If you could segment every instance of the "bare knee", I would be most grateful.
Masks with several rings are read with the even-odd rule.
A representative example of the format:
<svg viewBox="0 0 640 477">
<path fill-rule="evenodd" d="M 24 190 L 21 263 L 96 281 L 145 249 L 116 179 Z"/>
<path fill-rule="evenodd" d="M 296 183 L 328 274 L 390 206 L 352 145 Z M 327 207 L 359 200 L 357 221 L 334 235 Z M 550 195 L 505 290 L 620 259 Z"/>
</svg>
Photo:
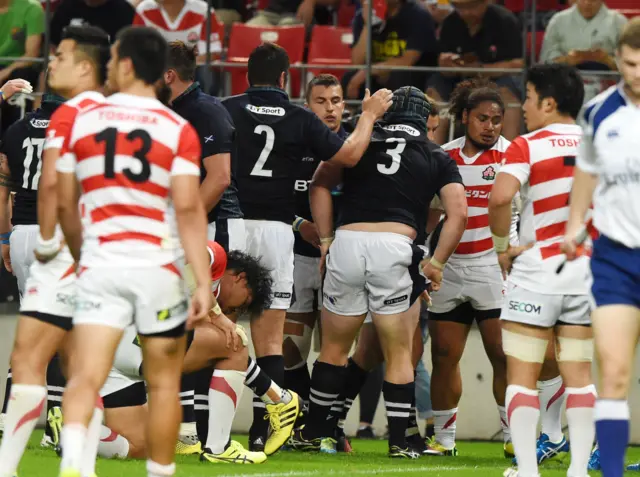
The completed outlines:
<svg viewBox="0 0 640 477">
<path fill-rule="evenodd" d="M 599 376 L 600 384 L 599 393 L 601 398 L 614 399 L 622 399 L 627 397 L 628 393 L 631 376 L 631 366 L 626 363 L 617 362 L 613 360 L 602 361 L 601 359 L 599 365 L 600 371 Z"/>
<path fill-rule="evenodd" d="M 247 364 L 249 355 L 247 347 L 242 347 L 236 351 L 231 351 L 228 358 L 218 361 L 215 366 L 216 369 L 225 370 L 230 370 L 244 372 L 247 370 Z"/>
</svg>

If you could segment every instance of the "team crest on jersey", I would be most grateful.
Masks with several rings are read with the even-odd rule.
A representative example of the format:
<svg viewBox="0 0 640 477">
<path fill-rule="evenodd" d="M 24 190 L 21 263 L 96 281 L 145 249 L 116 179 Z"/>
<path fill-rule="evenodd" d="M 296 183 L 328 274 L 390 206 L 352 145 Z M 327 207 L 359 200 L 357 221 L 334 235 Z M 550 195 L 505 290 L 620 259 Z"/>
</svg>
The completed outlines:
<svg viewBox="0 0 640 477">
<path fill-rule="evenodd" d="M 190 43 L 196 43 L 198 40 L 198 34 L 195 32 L 193 31 L 189 33 L 187 37 L 187 41 Z"/>
<path fill-rule="evenodd" d="M 33 119 L 30 121 L 30 125 L 35 128 L 46 129 L 48 126 L 50 121 L 48 120 L 37 119 Z"/>
<path fill-rule="evenodd" d="M 489 166 L 483 171 L 482 176 L 482 180 L 492 181 L 494 180 L 496 176 L 496 172 L 494 167 L 493 166 Z"/>
<path fill-rule="evenodd" d="M 256 114 L 268 115 L 277 116 L 284 116 L 285 112 L 284 108 L 278 107 L 260 106 L 256 106 L 249 104 L 246 105 L 246 109 Z"/>
<path fill-rule="evenodd" d="M 391 125 L 384 127 L 385 130 L 390 131 L 399 131 L 404 132 L 414 137 L 418 137 L 420 134 L 418 130 L 410 126 L 402 124 L 397 124 L 395 125 Z"/>
</svg>

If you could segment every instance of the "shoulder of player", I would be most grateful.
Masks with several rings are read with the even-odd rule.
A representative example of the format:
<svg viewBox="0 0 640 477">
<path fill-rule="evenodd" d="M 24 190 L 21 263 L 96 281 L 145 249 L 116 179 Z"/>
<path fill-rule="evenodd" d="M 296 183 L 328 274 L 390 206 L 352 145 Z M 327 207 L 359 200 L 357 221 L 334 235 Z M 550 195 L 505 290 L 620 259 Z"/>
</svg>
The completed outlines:
<svg viewBox="0 0 640 477">
<path fill-rule="evenodd" d="M 86 91 L 75 96 L 75 97 L 68 100 L 58 109 L 64 108 L 72 108 L 77 111 L 81 111 L 85 109 L 90 108 L 98 104 L 103 104 L 106 100 L 105 96 L 101 93 L 96 91 Z"/>
<path fill-rule="evenodd" d="M 618 85 L 614 85 L 601 93 L 585 104 L 579 116 L 580 120 L 587 124 L 593 126 L 597 119 L 603 119 L 617 111 L 618 108 L 626 105 L 626 100 L 619 91 Z"/>
<path fill-rule="evenodd" d="M 142 0 L 138 5 L 136 8 L 136 12 L 140 14 L 150 10 L 159 10 L 159 6 L 156 0 Z"/>
<path fill-rule="evenodd" d="M 458 150 L 462 148 L 465 142 L 465 137 L 463 136 L 461 137 L 453 140 L 443 145 L 442 144 L 442 149 L 447 152 L 452 152 Z"/>
</svg>

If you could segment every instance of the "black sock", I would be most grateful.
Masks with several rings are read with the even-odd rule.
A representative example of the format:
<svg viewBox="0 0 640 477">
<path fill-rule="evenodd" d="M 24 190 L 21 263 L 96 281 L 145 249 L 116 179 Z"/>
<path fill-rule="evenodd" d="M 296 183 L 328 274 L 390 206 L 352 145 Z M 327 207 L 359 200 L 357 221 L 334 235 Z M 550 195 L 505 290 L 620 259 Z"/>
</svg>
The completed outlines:
<svg viewBox="0 0 640 477">
<path fill-rule="evenodd" d="M 368 375 L 362 387 L 362 391 L 359 396 L 360 404 L 360 422 L 373 423 L 380 398 L 384 376 L 383 367 L 380 365 L 372 370 Z"/>
<path fill-rule="evenodd" d="M 52 407 L 61 407 L 62 397 L 66 383 L 66 379 L 63 374 L 61 368 L 60 357 L 56 354 L 49 363 L 46 374 L 47 392 L 48 397 L 47 402 L 47 414 Z"/>
<path fill-rule="evenodd" d="M 411 382 L 406 384 L 395 384 L 385 381 L 383 382 L 383 392 L 385 403 L 389 429 L 389 447 L 396 446 L 403 448 L 407 447 L 406 439 L 405 435 L 409 419 L 411 403 L 415 394 L 415 382 Z"/>
<path fill-rule="evenodd" d="M 12 373 L 11 368 L 9 368 L 7 376 L 5 391 L 4 399 L 1 412 L 6 415 L 9 398 L 11 390 L 12 378 Z"/>
<path fill-rule="evenodd" d="M 277 384 L 282 387 L 284 384 L 284 359 L 282 355 L 274 355 L 256 358 L 256 363 L 261 368 L 262 372 Z M 268 435 L 269 421 L 264 419 L 266 412 L 265 404 L 254 398 L 253 415 L 253 421 L 249 433 L 249 440 L 254 441 L 260 438 L 265 442 Z M 265 392 L 259 395 L 265 394 Z"/>
<path fill-rule="evenodd" d="M 251 389 L 256 396 L 260 397 L 267 393 L 271 384 L 271 378 L 260 367 L 253 358 L 249 357 L 247 370 L 245 380 L 245 385 Z"/>
<path fill-rule="evenodd" d="M 406 437 L 410 437 L 416 435 L 420 436 L 420 433 L 417 421 L 417 416 L 415 395 L 414 394 L 409 413 L 410 411 L 407 427 L 406 434 L 405 432 Z"/>
<path fill-rule="evenodd" d="M 334 425 L 340 426 L 340 422 L 346 420 L 347 415 L 353 404 L 353 402 L 360 392 L 367 379 L 369 372 L 360 367 L 352 358 L 349 358 L 346 370 L 346 375 L 344 388 L 337 400 L 335 408 L 342 407 L 338 412 L 331 411 Z"/>
<path fill-rule="evenodd" d="M 194 411 L 198 437 L 203 446 L 207 442 L 209 418 L 208 393 L 214 368 L 209 367 L 202 370 L 192 373 L 195 392 L 194 403 Z"/>
<path fill-rule="evenodd" d="M 286 389 L 296 392 L 300 397 L 306 401 L 309 399 L 309 394 L 311 378 L 306 361 L 302 366 L 294 369 L 284 371 L 284 383 Z"/>
<path fill-rule="evenodd" d="M 312 374 L 311 383 L 309 407 L 309 412 L 303 434 L 305 438 L 311 439 L 321 437 L 329 437 L 334 435 L 334 427 L 330 419 L 328 419 L 330 410 L 338 398 L 339 394 L 343 389 L 346 376 L 347 367 L 341 366 L 337 366 L 317 361 L 314 365 Z"/>
<path fill-rule="evenodd" d="M 191 423 L 196 422 L 195 409 L 194 411 L 195 399 L 195 388 L 196 378 L 194 373 L 183 375 L 181 380 L 180 399 L 182 410 L 182 423 Z"/>
</svg>

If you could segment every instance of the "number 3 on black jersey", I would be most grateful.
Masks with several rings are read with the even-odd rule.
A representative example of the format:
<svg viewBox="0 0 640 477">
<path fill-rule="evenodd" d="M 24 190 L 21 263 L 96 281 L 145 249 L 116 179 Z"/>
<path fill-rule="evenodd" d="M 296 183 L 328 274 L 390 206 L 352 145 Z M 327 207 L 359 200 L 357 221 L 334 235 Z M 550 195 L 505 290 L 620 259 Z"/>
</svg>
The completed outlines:
<svg viewBox="0 0 640 477">
<path fill-rule="evenodd" d="M 251 171 L 250 175 L 265 177 L 273 177 L 273 170 L 265 169 L 264 167 L 274 146 L 275 138 L 274 130 L 269 125 L 259 125 L 254 129 L 254 133 L 259 135 L 266 134 L 266 139 L 264 148 L 262 150 L 256 163 Z"/>
<path fill-rule="evenodd" d="M 384 153 L 390 156 L 392 160 L 390 165 L 387 165 L 380 163 L 377 164 L 377 170 L 381 173 L 387 175 L 393 175 L 399 170 L 400 166 L 401 156 L 406 146 L 406 140 L 403 138 L 388 138 L 385 142 L 388 144 L 393 143 L 397 143 L 396 147 L 387 149 Z"/>
</svg>

